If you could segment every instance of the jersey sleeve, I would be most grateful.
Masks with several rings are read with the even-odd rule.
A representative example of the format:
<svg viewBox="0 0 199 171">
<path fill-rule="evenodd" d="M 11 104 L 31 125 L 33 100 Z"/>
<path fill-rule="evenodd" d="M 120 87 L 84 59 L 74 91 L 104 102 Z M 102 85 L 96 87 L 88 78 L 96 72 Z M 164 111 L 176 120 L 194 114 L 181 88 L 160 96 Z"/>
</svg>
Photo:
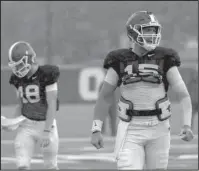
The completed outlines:
<svg viewBox="0 0 199 171">
<path fill-rule="evenodd" d="M 60 72 L 59 67 L 55 66 L 49 66 L 45 68 L 44 73 L 45 86 L 47 86 L 53 84 L 58 81 L 60 74 Z"/>
<path fill-rule="evenodd" d="M 120 70 L 120 63 L 118 59 L 117 58 L 116 54 L 112 51 L 113 52 L 108 53 L 108 54 L 105 59 L 104 62 L 103 68 L 104 67 L 106 69 L 113 68 L 119 76 Z"/>
<path fill-rule="evenodd" d="M 171 49 L 170 49 L 168 54 L 165 55 L 165 58 L 164 69 L 166 73 L 171 67 L 175 66 L 179 67 L 181 65 L 181 61 L 179 56 L 177 52 L 175 50 Z"/>
</svg>

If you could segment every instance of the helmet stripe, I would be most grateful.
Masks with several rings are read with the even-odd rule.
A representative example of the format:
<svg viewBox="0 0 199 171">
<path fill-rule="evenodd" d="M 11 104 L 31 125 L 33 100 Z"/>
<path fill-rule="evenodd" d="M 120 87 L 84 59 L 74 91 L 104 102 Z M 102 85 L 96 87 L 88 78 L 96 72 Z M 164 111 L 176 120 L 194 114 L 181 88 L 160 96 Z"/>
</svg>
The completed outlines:
<svg viewBox="0 0 199 171">
<path fill-rule="evenodd" d="M 157 22 L 157 21 L 154 15 L 152 14 L 150 15 L 149 15 L 151 19 L 151 21 L 152 23 Z"/>
</svg>

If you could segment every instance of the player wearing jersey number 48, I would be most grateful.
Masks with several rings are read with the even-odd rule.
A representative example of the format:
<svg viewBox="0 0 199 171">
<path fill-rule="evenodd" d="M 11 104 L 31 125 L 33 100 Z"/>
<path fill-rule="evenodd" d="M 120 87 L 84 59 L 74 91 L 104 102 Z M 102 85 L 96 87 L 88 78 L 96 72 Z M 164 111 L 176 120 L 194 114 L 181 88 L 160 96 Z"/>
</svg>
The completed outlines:
<svg viewBox="0 0 199 171">
<path fill-rule="evenodd" d="M 31 159 L 34 153 L 34 150 L 36 143 L 40 143 L 41 149 L 43 153 L 44 164 L 46 169 L 58 169 L 57 162 L 57 157 L 59 142 L 57 127 L 55 116 L 58 109 L 58 79 L 60 74 L 58 66 L 49 65 L 45 65 L 41 66 L 36 62 L 36 53 L 28 42 L 22 41 L 18 41 L 11 46 L 9 50 L 9 62 L 8 64 L 12 71 L 12 74 L 10 78 L 10 84 L 14 86 L 16 90 L 19 103 L 17 107 L 15 112 L 15 116 L 18 120 L 19 116 L 25 117 L 25 119 L 18 122 L 19 126 L 17 129 L 17 133 L 16 138 L 14 143 L 15 147 L 17 169 L 30 169 Z"/>
<path fill-rule="evenodd" d="M 167 96 L 168 88 L 172 88 L 174 92 L 178 95 L 180 103 L 182 107 L 183 126 L 181 132 L 182 140 L 189 141 L 193 139 L 193 134 L 191 130 L 191 125 L 192 109 L 190 97 L 186 87 L 178 70 L 181 62 L 177 52 L 172 49 L 161 47 L 159 45 L 161 38 L 161 26 L 154 14 L 146 11 L 139 11 L 130 16 L 126 24 L 126 30 L 131 44 L 130 48 L 119 49 L 110 52 L 104 60 L 104 68 L 108 70 L 97 101 L 95 105 L 91 139 L 91 143 L 98 149 L 103 148 L 103 139 L 101 133 L 101 129 L 109 107 L 111 103 L 111 98 L 116 88 L 120 88 L 121 97 L 118 103 L 118 113 L 120 120 L 118 127 L 115 148 L 115 155 L 118 169 L 142 170 L 143 169 L 167 169 L 170 145 L 170 128 L 169 119 L 171 115 L 171 109 L 170 102 Z"/>
</svg>

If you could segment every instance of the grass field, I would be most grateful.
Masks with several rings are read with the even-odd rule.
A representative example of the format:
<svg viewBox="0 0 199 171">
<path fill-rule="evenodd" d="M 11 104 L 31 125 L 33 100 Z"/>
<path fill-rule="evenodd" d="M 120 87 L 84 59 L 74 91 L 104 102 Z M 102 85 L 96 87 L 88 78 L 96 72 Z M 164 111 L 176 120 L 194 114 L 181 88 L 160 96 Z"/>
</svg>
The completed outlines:
<svg viewBox="0 0 199 171">
<path fill-rule="evenodd" d="M 97 150 L 90 145 L 90 139 L 89 139 L 92 120 L 93 110 L 94 105 L 64 105 L 60 107 L 60 110 L 57 116 L 59 130 L 60 140 L 60 146 L 58 160 L 60 169 L 115 169 L 116 167 L 112 155 L 114 144 L 114 139 L 107 136 L 105 139 L 105 148 L 101 150 Z M 198 136 L 191 142 L 187 143 L 182 141 L 177 134 L 179 133 L 181 124 L 179 105 L 172 105 L 173 115 L 171 121 L 172 135 L 171 148 L 169 162 L 169 169 L 198 169 Z M 15 164 L 13 144 L 13 139 L 15 135 L 15 132 L 10 133 L 2 132 L 1 137 L 1 169 L 15 169 Z M 32 161 L 32 168 L 37 169 L 42 168 L 42 157 L 38 149 Z M 1 107 L 1 114 L 7 116 L 12 117 L 13 109 L 14 109 L 11 105 L 6 107 Z"/>
</svg>

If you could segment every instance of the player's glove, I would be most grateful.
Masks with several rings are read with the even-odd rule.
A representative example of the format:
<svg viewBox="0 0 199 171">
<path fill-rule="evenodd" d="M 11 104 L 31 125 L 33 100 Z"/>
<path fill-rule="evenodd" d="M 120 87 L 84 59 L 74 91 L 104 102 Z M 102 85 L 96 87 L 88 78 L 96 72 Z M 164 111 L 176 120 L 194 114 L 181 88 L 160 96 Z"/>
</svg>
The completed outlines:
<svg viewBox="0 0 199 171">
<path fill-rule="evenodd" d="M 191 141 L 194 137 L 193 133 L 190 126 L 186 125 L 184 125 L 181 131 L 180 135 L 182 140 L 187 141 Z"/>
<path fill-rule="evenodd" d="M 91 143 L 91 144 L 97 148 L 98 149 L 103 148 L 104 144 L 103 142 L 103 138 L 101 132 L 103 122 L 99 120 L 94 120 L 93 123 L 92 128 Z"/>
</svg>

